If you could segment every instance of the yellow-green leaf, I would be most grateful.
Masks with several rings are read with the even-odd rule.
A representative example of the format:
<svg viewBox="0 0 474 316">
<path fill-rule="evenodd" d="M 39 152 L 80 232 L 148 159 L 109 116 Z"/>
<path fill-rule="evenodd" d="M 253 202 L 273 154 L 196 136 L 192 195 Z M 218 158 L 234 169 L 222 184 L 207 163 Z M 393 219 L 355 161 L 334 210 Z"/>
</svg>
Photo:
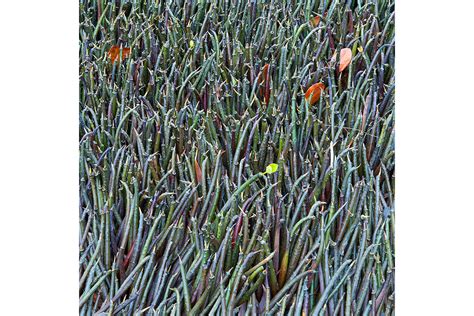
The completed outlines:
<svg viewBox="0 0 474 316">
<path fill-rule="evenodd" d="M 277 171 L 278 169 L 278 164 L 272 163 L 273 164 L 269 164 L 266 168 L 266 169 L 264 173 L 267 174 L 271 174 Z"/>
</svg>

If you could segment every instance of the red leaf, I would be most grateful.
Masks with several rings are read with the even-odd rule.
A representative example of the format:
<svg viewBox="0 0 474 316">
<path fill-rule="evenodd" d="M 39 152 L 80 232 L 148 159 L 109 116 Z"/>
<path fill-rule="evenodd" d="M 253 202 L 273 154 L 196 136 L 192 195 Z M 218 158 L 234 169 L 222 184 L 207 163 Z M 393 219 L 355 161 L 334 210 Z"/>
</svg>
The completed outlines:
<svg viewBox="0 0 474 316">
<path fill-rule="evenodd" d="M 320 22 L 321 18 L 318 16 L 314 17 L 310 20 L 310 22 L 313 27 L 317 27 Z"/>
<path fill-rule="evenodd" d="M 321 95 L 321 92 L 326 88 L 324 84 L 324 83 L 319 82 L 321 83 L 317 83 L 309 87 L 305 94 L 305 99 L 312 105 L 318 101 Z M 309 99 L 311 95 L 311 99 L 309 101 Z"/>
<path fill-rule="evenodd" d="M 111 59 L 112 63 L 116 61 L 119 58 L 120 54 L 120 46 L 116 45 L 115 45 L 111 47 L 108 52 L 108 57 Z M 121 61 L 126 58 L 127 58 L 130 53 L 131 49 L 126 47 L 123 47 L 122 50 L 122 57 Z"/>
</svg>

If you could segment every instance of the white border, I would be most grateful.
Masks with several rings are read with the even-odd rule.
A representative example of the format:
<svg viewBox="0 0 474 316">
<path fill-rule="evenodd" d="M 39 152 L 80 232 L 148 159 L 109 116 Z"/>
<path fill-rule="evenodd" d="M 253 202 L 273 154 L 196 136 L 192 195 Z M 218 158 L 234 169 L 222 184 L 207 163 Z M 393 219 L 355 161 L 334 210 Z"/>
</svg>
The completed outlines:
<svg viewBox="0 0 474 316">
<path fill-rule="evenodd" d="M 474 223 L 473 188 L 474 100 L 472 96 L 474 89 L 473 12 L 473 4 L 469 1 L 411 1 L 397 0 L 396 5 L 396 284 L 396 315 L 474 315 L 472 306 L 474 278 L 473 265 L 474 233 L 472 228 Z"/>
<path fill-rule="evenodd" d="M 0 8 L 0 160 L 0 289 L 0 315 L 74 315 L 78 314 L 78 167 L 78 9 L 79 1 L 54 0 L 50 1 L 2 1 Z"/>
</svg>

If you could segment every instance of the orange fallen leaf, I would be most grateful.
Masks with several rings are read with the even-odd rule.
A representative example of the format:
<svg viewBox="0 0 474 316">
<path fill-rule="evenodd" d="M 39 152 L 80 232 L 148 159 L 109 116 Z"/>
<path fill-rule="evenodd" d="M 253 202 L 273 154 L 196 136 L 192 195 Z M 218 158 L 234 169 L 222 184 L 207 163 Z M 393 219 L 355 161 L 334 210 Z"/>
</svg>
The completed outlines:
<svg viewBox="0 0 474 316">
<path fill-rule="evenodd" d="M 195 158 L 194 165 L 196 175 L 196 179 L 198 183 L 200 183 L 202 179 L 202 171 L 199 165 L 199 164 Z"/>
<path fill-rule="evenodd" d="M 114 45 L 109 49 L 108 53 L 108 57 L 111 59 L 112 63 L 116 61 L 119 58 L 120 54 L 120 46 L 116 45 Z M 130 53 L 131 49 L 129 48 L 123 47 L 122 50 L 122 57 L 121 61 L 126 58 L 127 58 Z"/>
<path fill-rule="evenodd" d="M 340 59 L 339 68 L 339 72 L 341 72 L 350 64 L 352 57 L 352 53 L 351 49 L 347 48 L 343 48 L 340 53 Z"/>
<path fill-rule="evenodd" d="M 309 87 L 305 94 L 305 99 L 312 105 L 318 101 L 321 95 L 321 92 L 326 88 L 324 84 L 325 83 L 319 83 L 313 84 L 313 85 Z M 311 99 L 309 101 L 309 99 L 311 95 Z"/>
<path fill-rule="evenodd" d="M 314 27 L 315 27 L 320 23 L 320 19 L 322 19 L 318 16 L 314 17 L 310 20 L 311 25 Z"/>
</svg>

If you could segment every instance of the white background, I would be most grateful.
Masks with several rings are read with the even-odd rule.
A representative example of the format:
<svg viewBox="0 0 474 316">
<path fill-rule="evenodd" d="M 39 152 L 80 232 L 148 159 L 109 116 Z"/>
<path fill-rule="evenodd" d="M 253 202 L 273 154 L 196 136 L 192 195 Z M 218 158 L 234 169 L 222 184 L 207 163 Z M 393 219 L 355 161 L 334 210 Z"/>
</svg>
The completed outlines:
<svg viewBox="0 0 474 316">
<path fill-rule="evenodd" d="M 0 315 L 76 315 L 78 311 L 78 33 L 78 1 L 3 1 L 0 10 Z M 473 40 L 474 10 L 470 1 L 416 1 L 398 0 L 396 4 L 396 307 L 397 315 L 473 315 L 474 287 L 473 257 L 474 245 L 474 185 L 473 132 L 474 110 L 474 55 Z"/>
</svg>

